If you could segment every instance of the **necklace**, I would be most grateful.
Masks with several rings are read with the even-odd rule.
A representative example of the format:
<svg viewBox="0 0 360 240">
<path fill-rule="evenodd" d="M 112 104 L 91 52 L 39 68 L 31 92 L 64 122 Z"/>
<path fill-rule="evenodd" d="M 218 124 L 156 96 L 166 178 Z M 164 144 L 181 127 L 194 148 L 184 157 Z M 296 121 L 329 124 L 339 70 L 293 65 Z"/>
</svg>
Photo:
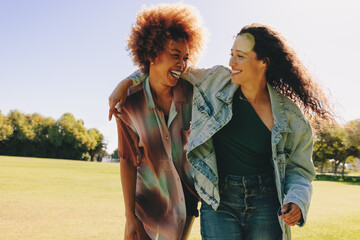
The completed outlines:
<svg viewBox="0 0 360 240">
<path fill-rule="evenodd" d="M 239 96 L 238 96 L 240 100 L 248 102 L 248 101 L 243 94 L 241 90 L 239 92 Z"/>
<path fill-rule="evenodd" d="M 239 96 L 239 99 L 247 102 L 249 101 L 244 97 L 243 98 L 240 94 Z"/>
</svg>

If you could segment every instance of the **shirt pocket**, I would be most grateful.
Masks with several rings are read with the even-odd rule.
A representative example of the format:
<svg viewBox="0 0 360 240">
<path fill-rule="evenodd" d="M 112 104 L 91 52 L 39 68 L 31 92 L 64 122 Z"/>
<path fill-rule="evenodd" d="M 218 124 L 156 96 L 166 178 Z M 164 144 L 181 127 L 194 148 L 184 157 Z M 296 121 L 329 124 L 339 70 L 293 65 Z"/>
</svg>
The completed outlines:
<svg viewBox="0 0 360 240">
<path fill-rule="evenodd" d="M 210 119 L 213 114 L 214 111 L 212 106 L 209 101 L 206 97 L 204 93 L 200 92 L 198 92 L 195 96 L 194 94 L 193 105 L 192 125 L 192 129 L 196 129 L 199 127 L 203 127 L 206 122 L 206 121 Z"/>
<path fill-rule="evenodd" d="M 279 170 L 281 181 L 282 182 L 284 182 L 285 178 L 285 173 L 288 160 L 289 156 L 289 151 L 286 149 L 282 150 L 284 151 L 278 151 L 277 154 L 277 162 Z"/>
<path fill-rule="evenodd" d="M 281 151 L 283 152 L 278 152 L 277 154 L 277 158 L 276 158 L 279 171 L 280 177 L 281 182 L 283 183 L 285 179 L 286 160 L 285 153 L 285 152 Z"/>
</svg>

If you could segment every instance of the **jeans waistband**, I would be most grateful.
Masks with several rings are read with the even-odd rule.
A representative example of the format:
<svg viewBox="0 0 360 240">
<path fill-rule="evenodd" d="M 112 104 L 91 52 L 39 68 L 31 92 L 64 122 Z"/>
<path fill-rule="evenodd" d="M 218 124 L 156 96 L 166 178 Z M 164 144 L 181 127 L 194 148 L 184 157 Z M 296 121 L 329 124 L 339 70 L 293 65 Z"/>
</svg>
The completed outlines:
<svg viewBox="0 0 360 240">
<path fill-rule="evenodd" d="M 247 176 L 227 175 L 222 176 L 220 180 L 220 184 L 225 184 L 229 186 L 242 186 L 246 187 L 257 186 L 264 184 L 264 183 L 269 184 L 274 184 L 275 186 L 274 178 L 274 174 L 272 173 L 268 173 L 264 174 L 252 175 Z"/>
</svg>

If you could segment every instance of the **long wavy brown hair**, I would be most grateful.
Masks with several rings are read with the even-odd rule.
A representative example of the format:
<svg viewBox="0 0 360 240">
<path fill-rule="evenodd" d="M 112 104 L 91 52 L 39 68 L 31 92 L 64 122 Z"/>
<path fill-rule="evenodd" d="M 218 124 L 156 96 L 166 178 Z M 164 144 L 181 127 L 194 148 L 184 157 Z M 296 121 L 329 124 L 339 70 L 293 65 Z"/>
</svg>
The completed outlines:
<svg viewBox="0 0 360 240">
<path fill-rule="evenodd" d="M 297 103 L 307 117 L 310 118 L 314 115 L 322 119 L 334 119 L 333 111 L 326 96 L 310 73 L 297 56 L 295 52 L 288 44 L 286 40 L 280 33 L 270 26 L 255 23 L 244 27 L 243 27 L 237 36 L 244 33 L 250 33 L 255 39 L 254 51 L 257 55 L 257 59 L 267 61 L 268 64 L 266 74 L 266 80 L 280 93 L 288 97 Z"/>
<path fill-rule="evenodd" d="M 189 60 L 194 66 L 203 47 L 205 38 L 204 36 L 205 30 L 201 25 L 201 19 L 195 8 L 184 4 L 161 4 L 148 8 L 144 7 L 137 14 L 136 24 L 132 27 L 130 36 L 127 41 L 128 43 L 128 49 L 135 65 L 139 66 L 142 71 L 146 73 L 149 71 L 150 63 L 149 59 L 154 59 L 166 49 L 169 40 L 174 40 L 185 39 L 189 46 Z"/>
</svg>

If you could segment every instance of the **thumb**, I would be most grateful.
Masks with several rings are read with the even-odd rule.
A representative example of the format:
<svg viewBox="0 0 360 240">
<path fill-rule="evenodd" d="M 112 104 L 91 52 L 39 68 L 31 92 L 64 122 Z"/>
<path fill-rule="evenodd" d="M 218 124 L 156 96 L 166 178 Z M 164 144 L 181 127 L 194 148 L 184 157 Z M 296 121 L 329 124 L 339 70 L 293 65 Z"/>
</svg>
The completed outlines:
<svg viewBox="0 0 360 240">
<path fill-rule="evenodd" d="M 284 214 L 289 211 L 291 203 L 286 203 L 288 204 L 285 204 L 282 206 L 281 213 Z"/>
</svg>

